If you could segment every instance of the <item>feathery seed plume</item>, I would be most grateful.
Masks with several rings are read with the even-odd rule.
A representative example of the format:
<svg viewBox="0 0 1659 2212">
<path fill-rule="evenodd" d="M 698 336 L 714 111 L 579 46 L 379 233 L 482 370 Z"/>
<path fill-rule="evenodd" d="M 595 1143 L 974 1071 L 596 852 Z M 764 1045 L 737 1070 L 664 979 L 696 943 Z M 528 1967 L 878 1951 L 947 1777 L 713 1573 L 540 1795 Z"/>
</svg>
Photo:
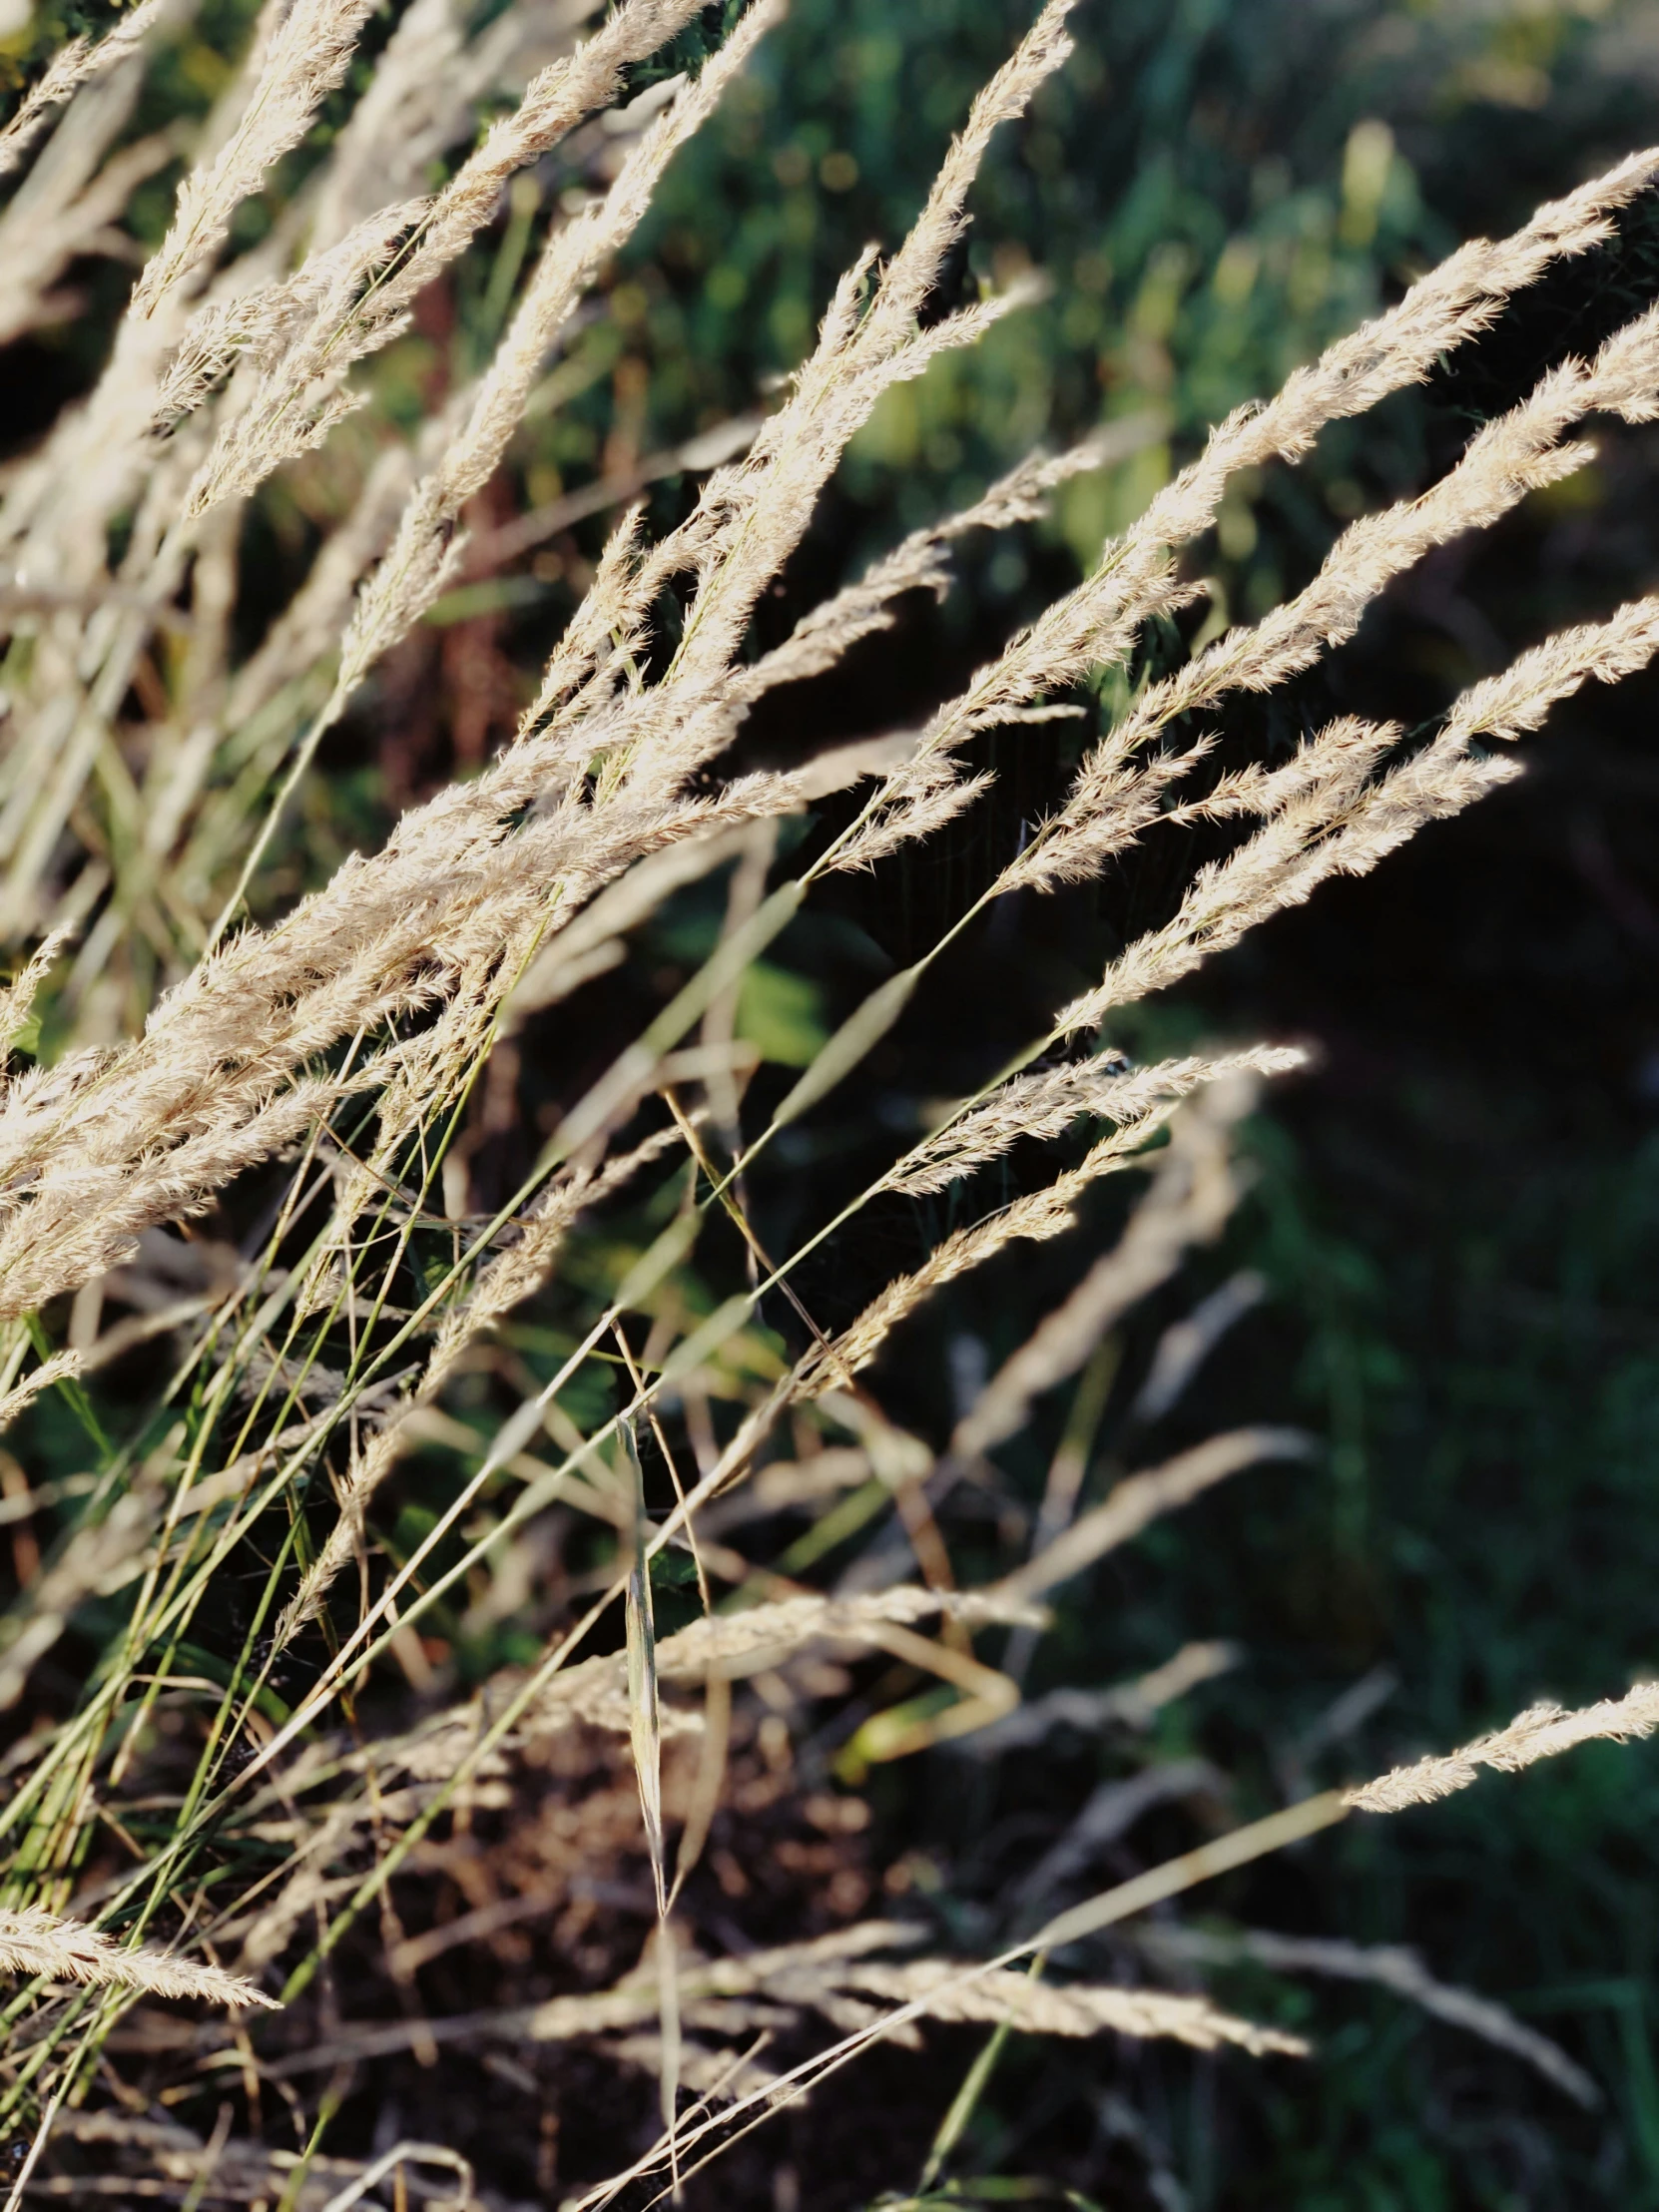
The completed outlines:
<svg viewBox="0 0 1659 2212">
<path fill-rule="evenodd" d="M 1609 1699 L 1571 1712 L 1549 1701 L 1530 1707 L 1507 1726 L 1471 1741 L 1452 1754 L 1426 1757 L 1347 1792 L 1347 1803 L 1363 1811 L 1388 1813 L 1437 1800 L 1474 1783 L 1481 1765 L 1509 1773 L 1593 1740 L 1645 1738 L 1659 1728 L 1659 1684 L 1640 1684 L 1620 1699 Z"/>
<path fill-rule="evenodd" d="M 37 1906 L 0 1910 L 0 1968 L 15 1973 L 101 1986 L 126 1987 L 162 1997 L 198 1997 L 230 2007 L 276 2007 L 276 2002 L 252 1981 L 211 1964 L 193 1961 L 146 1947 L 123 1947 L 102 1932 L 76 1921 L 58 1917 Z"/>
<path fill-rule="evenodd" d="M 67 101 L 78 90 L 135 53 L 171 7 L 174 0 L 142 0 L 98 42 L 78 34 L 58 50 L 42 76 L 0 132 L 0 177 L 18 167 L 45 124 L 51 109 Z"/>
</svg>

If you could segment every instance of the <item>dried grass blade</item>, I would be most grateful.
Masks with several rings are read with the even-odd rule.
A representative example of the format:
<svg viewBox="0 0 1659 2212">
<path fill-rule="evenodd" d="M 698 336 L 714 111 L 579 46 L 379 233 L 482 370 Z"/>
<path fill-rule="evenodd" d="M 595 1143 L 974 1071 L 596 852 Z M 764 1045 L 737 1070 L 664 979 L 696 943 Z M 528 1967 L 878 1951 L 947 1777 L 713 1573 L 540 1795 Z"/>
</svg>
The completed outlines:
<svg viewBox="0 0 1659 2212">
<path fill-rule="evenodd" d="M 1301 1430 L 1266 1426 L 1245 1428 L 1215 1436 L 1160 1465 L 1123 1479 L 1101 1505 L 1086 1513 L 1044 1550 L 994 1587 L 1007 1599 L 1031 1599 L 1080 1571 L 1131 1538 L 1163 1514 L 1184 1505 L 1218 1481 L 1269 1458 L 1305 1458 L 1313 1448 L 1312 1439 Z"/>
<path fill-rule="evenodd" d="M 1215 1877 L 1308 1838 L 1345 1819 L 1350 1809 L 1341 1792 L 1331 1791 L 1306 1800 L 1232 1832 L 1078 1905 L 996 1958 L 964 1967 L 940 1988 L 962 1988 L 1037 1951 L 1049 1951 L 1115 1924 Z M 744 2095 L 718 2115 L 683 2131 L 679 2147 L 683 2154 L 712 2134 L 729 2146 L 735 2122 L 759 2125 L 787 2090 L 802 2094 L 878 2042 L 926 2014 L 925 2001 L 912 1997 L 873 2025 L 853 2030 L 833 2045 L 793 2067 L 765 2090 Z M 621 2173 L 577 2199 L 569 2212 L 600 2212 L 641 2177 L 661 2168 L 667 2152 L 662 2140 Z M 686 2171 L 688 2178 L 717 2153 L 712 2151 Z"/>
<path fill-rule="evenodd" d="M 661 2042 L 661 2105 L 676 2193 L 679 2179 L 676 2137 L 681 2037 L 675 1944 L 670 1920 L 661 1785 L 662 1726 L 658 1685 L 643 1472 L 632 1419 L 622 1422 L 621 1431 L 633 1505 L 632 1552 L 625 1596 L 627 1685 L 631 1748 L 653 1876 L 658 1918 L 656 1946 Z"/>
<path fill-rule="evenodd" d="M 1393 1945 L 1363 1946 L 1346 1940 L 1289 1936 L 1270 1931 L 1245 1929 L 1229 1935 L 1181 1928 L 1151 1929 L 1137 1940 L 1154 1956 L 1223 1966 L 1245 1957 L 1274 1971 L 1372 1982 L 1419 2005 L 1424 2011 L 1523 2060 L 1588 2111 L 1600 2108 L 1605 2102 L 1600 2088 L 1555 2042 L 1522 2022 L 1503 2006 L 1472 1991 L 1436 1980 L 1411 1949 Z"/>
</svg>

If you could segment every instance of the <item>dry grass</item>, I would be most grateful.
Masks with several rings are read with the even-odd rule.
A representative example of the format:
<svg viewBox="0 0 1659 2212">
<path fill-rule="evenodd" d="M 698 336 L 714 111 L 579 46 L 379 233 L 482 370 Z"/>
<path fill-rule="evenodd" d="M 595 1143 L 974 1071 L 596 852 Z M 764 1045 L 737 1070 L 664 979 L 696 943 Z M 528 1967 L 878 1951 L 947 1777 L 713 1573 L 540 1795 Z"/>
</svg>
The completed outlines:
<svg viewBox="0 0 1659 2212">
<path fill-rule="evenodd" d="M 1018 855 L 920 960 L 870 994 L 757 1127 L 731 1015 L 742 977 L 834 870 L 872 867 L 974 806 L 980 733 L 1076 711 L 1076 687 L 1198 592 L 1184 563 L 1240 470 L 1304 457 L 1322 428 L 1421 379 L 1555 265 L 1595 246 L 1659 167 L 1638 155 L 1495 245 L 1474 241 L 1261 405 L 1234 414 L 1095 566 L 916 731 L 780 770 L 727 773 L 732 740 L 768 693 L 831 668 L 912 590 L 946 591 L 955 540 L 1031 520 L 1060 481 L 1134 449 L 1137 425 L 1020 466 L 970 508 L 916 533 L 762 655 L 751 631 L 849 441 L 885 394 L 1020 305 L 1020 289 L 925 312 L 988 144 L 1067 58 L 1069 0 L 1052 0 L 971 109 L 907 238 L 847 271 L 790 387 L 659 543 L 625 513 L 506 748 L 266 925 L 244 909 L 323 738 L 460 572 L 469 505 L 492 480 L 584 295 L 782 11 L 758 0 L 697 76 L 621 115 L 605 190 L 552 221 L 490 360 L 409 441 L 341 442 L 378 404 L 369 361 L 494 217 L 509 181 L 600 112 L 695 13 L 688 0 L 629 0 L 584 39 L 583 11 L 509 10 L 477 36 L 451 6 L 412 0 L 329 151 L 262 245 L 228 251 L 235 213 L 311 134 L 359 48 L 363 0 L 268 8 L 199 143 L 98 381 L 6 478 L 0 923 L 20 962 L 0 1020 L 20 1040 L 38 1000 L 58 1043 L 0 1095 L 0 1421 L 153 1342 L 168 1370 L 128 1434 L 104 1439 L 59 1528 L 0 1628 L 0 1704 L 22 1706 L 53 1653 L 96 1610 L 106 1641 L 74 1699 L 39 1697 L 8 1761 L 0 2108 L 71 2198 L 97 2141 L 176 2202 L 357 2203 L 392 2176 L 398 2201 L 477 2201 L 455 2148 L 410 2141 L 353 2164 L 319 2148 L 351 2064 L 447 2045 L 564 2046 L 661 2081 L 663 2137 L 582 2203 L 696 2164 L 879 2039 L 963 2019 L 1285 2053 L 1305 2046 L 1204 1997 L 1012 1970 L 1346 1815 L 1418 1803 L 1592 1737 L 1650 1732 L 1650 1692 L 1571 1716 L 1543 1706 L 1456 1754 L 1273 1814 L 1057 1916 L 992 1960 L 874 1958 L 921 1933 L 864 1914 L 876 1879 L 792 1769 L 786 1713 L 878 1651 L 910 1688 L 856 1725 L 843 1773 L 981 1729 L 1012 1730 L 1039 1597 L 1222 1479 L 1305 1441 L 1268 1428 L 1215 1435 L 1084 1504 L 1085 1438 L 993 1582 L 962 1591 L 938 1516 L 957 1483 L 996 1481 L 995 1454 L 1137 1308 L 1223 1232 L 1240 1195 L 1233 1134 L 1258 1085 L 1299 1063 L 1282 1044 L 1127 1069 L 1107 1054 L 1032 1064 L 1521 771 L 1508 746 L 1578 687 L 1639 670 L 1659 645 L 1650 599 L 1547 640 L 1456 700 L 1427 734 L 1344 717 L 1283 763 L 1216 774 L 1191 718 L 1284 683 L 1344 642 L 1392 577 L 1583 464 L 1585 416 L 1659 414 L 1659 309 L 1546 376 L 1418 497 L 1353 523 L 1308 589 L 1137 694 Z M 1169 821 L 1245 829 L 995 1082 L 955 1104 L 793 1252 L 769 1255 L 746 1209 L 744 1171 L 874 1051 L 944 949 L 998 896 L 1085 879 Z M 676 889 L 733 867 L 727 926 L 714 953 L 565 1108 L 506 1204 L 470 1208 L 464 1139 L 479 1114 L 514 1112 L 515 1033 L 620 958 L 621 942 Z M 0 234 L 18 321 L 169 151 L 121 140 L 163 5 L 147 0 L 103 43 L 66 48 L 0 136 L 30 220 Z M 928 1298 L 1017 1242 L 1059 1239 L 1102 1177 L 1151 1170 L 1120 1238 L 965 1402 L 943 1452 L 895 1424 L 860 1378 Z M 258 641 L 237 642 L 239 534 L 270 478 L 320 445 L 356 483 L 339 523 Z M 963 1222 L 836 1334 L 818 1327 L 796 1288 L 804 1263 L 877 1200 L 961 1187 Z M 822 1828 L 789 1905 L 833 1925 L 719 1958 L 682 1939 L 688 1883 L 756 1890 L 737 1854 L 787 1815 Z M 532 1648 L 447 1704 L 422 1627 L 441 1603 Z M 1412 1965 L 1280 1950 L 1286 1969 L 1369 1973 L 1481 2033 L 1492 2018 Z M 1041 1187 L 989 1208 L 969 1180 L 1022 1144 L 1071 1140 L 1091 1140 Z M 238 1248 L 168 1234 L 276 1163 L 284 1171 Z M 412 1453 L 444 1448 L 445 1502 L 404 1541 L 380 1509 Z M 133 2116 L 217 2068 L 241 2101 L 211 2134 Z M 816 797 L 853 789 L 843 828 L 791 872 L 772 830 Z M 513 1328 L 577 1252 L 551 1374 L 516 1356 Z M 732 1547 L 749 1501 L 811 1517 L 776 1567 Z M 580 1985 L 534 1995 L 513 1931 L 549 1919 Z M 1252 1290 L 1193 1327 L 1146 1387 L 1163 1409 Z M 711 1224 L 732 1219 L 750 1272 L 713 1302 L 693 1270 Z M 201 1621 L 257 1565 L 223 1680 L 203 1675 Z M 1123 1696 L 1148 1715 L 1226 1663 L 1205 1645 Z M 704 1617 L 659 1637 L 652 1590 L 687 1563 Z M 517 96 L 437 192 L 415 189 L 505 85 Z M 813 1565 L 862 1528 L 866 1580 L 814 1588 Z M 517 1401 L 481 1432 L 457 1386 L 485 1373 Z M 441 1973 L 465 1951 L 487 2001 L 445 2012 Z M 792 1363 L 760 1322 L 783 1299 L 804 1336 Z M 262 2133 L 285 2100 L 300 2135 L 284 2166 Z M 206 2000 L 207 2021 L 172 2025 L 140 1998 Z M 648 1875 L 644 1913 L 582 1895 Z M 280 2006 L 269 2026 L 214 2012 Z"/>
<path fill-rule="evenodd" d="M 1434 1801 L 1476 1782 L 1480 1765 L 1510 1773 L 1589 1741 L 1646 1738 L 1659 1726 L 1659 1686 L 1642 1683 L 1623 1696 L 1570 1712 L 1549 1701 L 1529 1708 L 1506 1726 L 1479 1737 L 1447 1756 L 1428 1756 L 1349 1792 L 1348 1803 L 1367 1812 L 1387 1813 Z"/>
</svg>

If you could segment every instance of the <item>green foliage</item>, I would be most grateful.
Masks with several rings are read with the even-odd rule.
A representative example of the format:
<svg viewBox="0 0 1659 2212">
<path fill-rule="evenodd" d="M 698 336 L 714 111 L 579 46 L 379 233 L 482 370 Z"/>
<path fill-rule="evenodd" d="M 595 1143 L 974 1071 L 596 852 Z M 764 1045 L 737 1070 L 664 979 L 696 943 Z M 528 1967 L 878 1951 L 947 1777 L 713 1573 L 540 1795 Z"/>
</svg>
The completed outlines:
<svg viewBox="0 0 1659 2212">
<path fill-rule="evenodd" d="M 808 1067 L 825 1043 L 828 1034 L 822 1011 L 822 990 L 812 980 L 763 960 L 749 967 L 740 986 L 735 1034 L 754 1044 L 765 1060 L 791 1067 Z"/>
</svg>

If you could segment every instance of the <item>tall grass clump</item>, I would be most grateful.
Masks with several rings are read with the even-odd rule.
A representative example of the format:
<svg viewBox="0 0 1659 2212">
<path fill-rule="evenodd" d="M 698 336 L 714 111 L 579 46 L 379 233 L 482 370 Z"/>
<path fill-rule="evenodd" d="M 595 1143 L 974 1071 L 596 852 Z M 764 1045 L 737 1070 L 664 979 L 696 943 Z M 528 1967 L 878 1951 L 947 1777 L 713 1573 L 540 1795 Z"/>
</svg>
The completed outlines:
<svg viewBox="0 0 1659 2212">
<path fill-rule="evenodd" d="M 0 1629 L 6 1756 L 0 2086 L 13 2192 L 275 2205 L 655 2201 L 877 2043 L 924 2044 L 931 2023 L 991 2026 L 914 2186 L 938 2190 L 1008 2031 L 1304 2059 L 1306 2036 L 1217 2003 L 1202 1969 L 1234 1959 L 1380 1982 L 1594 2103 L 1598 2088 L 1550 2039 L 1402 1953 L 1259 1933 L 1237 1943 L 1177 1920 L 1170 1901 L 1264 1855 L 1659 1718 L 1649 1688 L 1570 1714 L 1553 1707 L 1370 1784 L 1227 1809 L 1235 1779 L 1156 1745 L 1025 1870 L 983 1928 L 955 1927 L 868 1827 L 871 1774 L 949 1743 L 969 1762 L 1073 1724 L 1145 1732 L 1232 1658 L 1197 1637 L 1133 1682 L 1022 1697 L 1027 1670 L 1078 1577 L 1220 1483 L 1311 1449 L 1283 1425 L 1168 1427 L 1205 1356 L 1261 1290 L 1239 1275 L 1145 1343 L 1134 1328 L 1226 1234 L 1245 1187 L 1238 1124 L 1306 1055 L 1279 1037 L 1130 1060 L 1132 1014 L 1277 915 L 1522 774 L 1519 746 L 1565 698 L 1640 671 L 1659 649 L 1659 596 L 1548 634 L 1415 727 L 1347 710 L 1252 758 L 1228 717 L 1328 661 L 1396 579 L 1584 467 L 1590 418 L 1659 418 L 1659 304 L 1551 364 L 1423 487 L 1349 522 L 1305 583 L 1245 625 L 1207 620 L 1201 562 L 1235 487 L 1426 381 L 1532 287 L 1583 266 L 1655 182 L 1659 152 L 1633 154 L 1498 241 L 1471 240 L 1201 442 L 1045 604 L 922 713 L 825 730 L 821 704 L 921 595 L 947 596 L 962 543 L 1029 529 L 1091 477 L 1121 485 L 1168 426 L 1119 411 L 1068 450 L 1034 453 L 779 625 L 843 456 L 893 396 L 1037 301 L 1041 275 L 960 280 L 975 177 L 1072 53 L 1072 0 L 1050 0 L 965 112 L 911 226 L 844 270 L 804 358 L 745 412 L 515 511 L 524 451 L 580 390 L 578 340 L 679 156 L 741 87 L 783 4 L 466 9 L 455 0 L 274 0 L 227 32 L 205 113 L 160 114 L 191 25 L 175 0 L 29 51 L 1 148 L 6 330 L 20 339 L 85 312 L 88 381 L 5 473 L 0 917 L 12 958 L 0 1116 L 0 1467 L 16 1588 Z M 420 635 L 516 603 L 505 565 L 547 544 L 565 616 L 517 693 L 505 744 L 466 743 L 388 828 L 338 798 Z M 1167 894 L 1007 1052 L 960 964 L 987 928 L 1154 853 Z M 944 892 L 943 921 L 826 1022 L 792 964 L 869 872 Z M 911 1414 L 916 1317 L 977 1269 L 1002 1288 L 1011 1335 L 993 1361 L 956 1338 L 946 1419 Z M 878 1091 L 883 1057 L 942 994 L 966 1076 L 867 1119 L 850 1169 L 833 1137 Z M 952 866 L 1011 759 L 1038 763 L 1048 794 L 984 867 Z M 1102 1890 L 1088 1871 L 1155 1808 L 1172 1850 Z M 434 317 L 472 302 L 456 373 L 432 373 Z M 1069 1410 L 1034 1488 L 1019 1457 L 1065 1391 Z"/>
</svg>

